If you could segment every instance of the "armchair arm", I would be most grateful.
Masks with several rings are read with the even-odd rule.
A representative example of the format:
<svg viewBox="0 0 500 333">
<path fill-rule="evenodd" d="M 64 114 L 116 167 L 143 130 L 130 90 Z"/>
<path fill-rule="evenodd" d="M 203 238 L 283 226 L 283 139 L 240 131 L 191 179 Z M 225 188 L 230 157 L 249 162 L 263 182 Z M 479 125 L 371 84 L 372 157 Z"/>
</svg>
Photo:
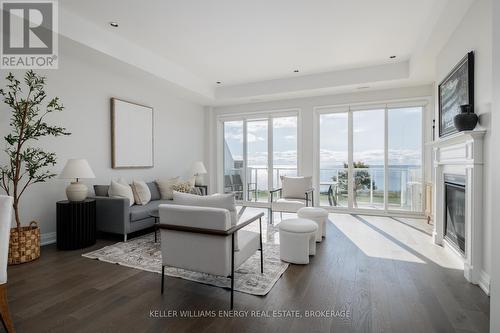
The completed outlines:
<svg viewBox="0 0 500 333">
<path fill-rule="evenodd" d="M 314 206 L 314 188 L 311 188 L 305 191 L 306 205 L 307 206 L 309 206 L 309 202 L 311 202 L 311 206 Z"/>
<path fill-rule="evenodd" d="M 128 229 L 130 221 L 129 207 L 130 207 L 128 198 L 127 198 L 96 196 L 92 198 L 96 200 L 96 218 L 97 230 L 105 232 L 124 234 L 128 233 Z"/>
<path fill-rule="evenodd" d="M 271 190 L 269 191 L 270 195 L 270 199 L 272 199 L 269 201 L 273 202 L 273 196 L 274 198 L 273 194 L 275 193 L 279 193 L 281 198 L 282 193 L 282 188 L 278 188 L 278 189 Z"/>
<path fill-rule="evenodd" d="M 242 222 L 239 222 L 238 224 L 226 231 L 227 235 L 230 235 L 241 229 L 254 222 L 261 219 L 264 215 L 263 211 L 247 219 Z"/>
</svg>

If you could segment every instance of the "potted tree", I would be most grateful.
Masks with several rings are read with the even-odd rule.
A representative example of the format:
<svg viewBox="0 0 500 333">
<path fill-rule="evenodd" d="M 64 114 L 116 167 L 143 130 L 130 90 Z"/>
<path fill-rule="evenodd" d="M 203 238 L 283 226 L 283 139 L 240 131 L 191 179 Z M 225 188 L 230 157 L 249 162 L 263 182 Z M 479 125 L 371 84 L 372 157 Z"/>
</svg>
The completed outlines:
<svg viewBox="0 0 500 333">
<path fill-rule="evenodd" d="M 31 70 L 25 73 L 24 80 L 25 89 L 20 82 L 10 72 L 6 78 L 8 82 L 5 89 L 0 89 L 0 94 L 3 98 L 4 103 L 9 106 L 11 112 L 10 123 L 11 133 L 4 137 L 6 144 L 7 164 L 0 167 L 0 186 L 6 193 L 14 198 L 13 205 L 16 227 L 11 229 L 8 260 L 10 264 L 19 264 L 37 259 L 40 255 L 40 232 L 37 222 L 33 221 L 29 226 L 22 226 L 20 216 L 20 199 L 30 185 L 47 181 L 56 175 L 46 168 L 56 165 L 56 153 L 47 152 L 40 148 L 32 146 L 30 143 L 46 136 L 54 136 L 69 135 L 65 128 L 51 125 L 45 122 L 46 116 L 53 112 L 60 111 L 64 108 L 57 97 L 51 99 L 48 103 L 44 104 L 46 97 L 45 88 L 45 77 L 40 76 Z"/>
</svg>

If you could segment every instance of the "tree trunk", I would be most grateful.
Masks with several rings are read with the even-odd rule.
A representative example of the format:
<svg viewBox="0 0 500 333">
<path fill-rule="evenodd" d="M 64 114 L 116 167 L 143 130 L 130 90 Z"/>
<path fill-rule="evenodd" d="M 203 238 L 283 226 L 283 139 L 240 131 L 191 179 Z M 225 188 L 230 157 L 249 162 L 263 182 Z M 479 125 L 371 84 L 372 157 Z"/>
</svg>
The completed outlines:
<svg viewBox="0 0 500 333">
<path fill-rule="evenodd" d="M 19 235 L 21 230 L 20 231 L 21 226 L 19 210 L 19 203 L 18 199 L 14 199 L 13 206 L 15 217 L 16 225 L 18 232 Z"/>
</svg>

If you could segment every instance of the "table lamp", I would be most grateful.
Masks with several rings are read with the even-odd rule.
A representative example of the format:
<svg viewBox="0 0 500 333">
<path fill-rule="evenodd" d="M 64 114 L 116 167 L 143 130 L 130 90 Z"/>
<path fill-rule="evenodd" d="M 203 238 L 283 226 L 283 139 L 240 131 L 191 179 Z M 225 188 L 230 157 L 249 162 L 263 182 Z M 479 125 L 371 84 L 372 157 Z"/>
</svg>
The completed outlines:
<svg viewBox="0 0 500 333">
<path fill-rule="evenodd" d="M 87 179 L 96 178 L 91 168 L 86 159 L 69 159 L 66 164 L 58 178 L 65 179 L 75 179 L 77 180 L 72 182 L 66 189 L 66 194 L 69 201 L 75 202 L 82 201 L 86 199 L 88 193 L 88 189 L 86 185 L 79 182 L 79 179 Z"/>
<path fill-rule="evenodd" d="M 192 170 L 193 175 L 196 177 L 195 184 L 198 185 L 203 185 L 202 182 L 203 182 L 202 175 L 206 174 L 207 172 L 203 162 L 202 161 L 198 161 L 193 163 Z"/>
</svg>

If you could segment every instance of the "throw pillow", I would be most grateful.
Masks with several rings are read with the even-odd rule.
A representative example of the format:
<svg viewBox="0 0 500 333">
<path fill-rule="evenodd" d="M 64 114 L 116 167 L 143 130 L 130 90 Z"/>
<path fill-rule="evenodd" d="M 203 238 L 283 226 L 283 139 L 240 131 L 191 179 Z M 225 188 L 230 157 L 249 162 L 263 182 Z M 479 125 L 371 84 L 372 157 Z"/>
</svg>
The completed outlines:
<svg viewBox="0 0 500 333">
<path fill-rule="evenodd" d="M 230 212 L 231 220 L 231 226 L 235 226 L 238 222 L 238 215 L 236 207 L 234 194 L 215 194 L 208 196 L 201 196 L 192 194 L 177 192 L 176 190 L 173 194 L 174 205 L 175 204 L 190 206 L 208 207 L 217 208 L 221 208 L 226 209 Z M 238 245 L 238 238 L 236 233 L 235 238 L 235 250 L 239 250 Z"/>
<path fill-rule="evenodd" d="M 123 180 L 117 180 L 119 181 L 112 180 L 108 192 L 108 196 L 111 197 L 118 197 L 125 198 L 129 199 L 129 206 L 131 206 L 135 203 L 133 192 L 131 186 L 127 184 L 123 184 Z"/>
<path fill-rule="evenodd" d="M 150 191 L 151 195 L 151 201 L 159 200 L 161 199 L 161 195 L 160 193 L 157 185 L 156 182 L 152 181 L 153 182 L 148 182 L 147 185 Z"/>
<path fill-rule="evenodd" d="M 173 190 L 172 186 L 178 183 L 179 183 L 179 177 L 174 177 L 176 178 L 172 178 L 165 180 L 156 180 L 156 184 L 157 184 L 161 195 L 161 199 L 164 200 L 172 200 L 173 198 Z"/>
<path fill-rule="evenodd" d="M 107 197 L 108 195 L 109 187 L 111 186 L 107 185 L 94 185 L 94 191 L 96 196 L 102 196 Z"/>
<path fill-rule="evenodd" d="M 132 184 L 132 188 L 134 196 L 135 202 L 135 204 L 141 205 L 145 205 L 151 201 L 151 193 L 147 184 L 143 181 L 136 181 L 134 180 Z"/>
<path fill-rule="evenodd" d="M 173 191 L 175 191 L 185 193 L 191 193 L 193 187 L 189 181 L 185 182 L 180 182 L 173 185 L 172 186 Z"/>
</svg>

